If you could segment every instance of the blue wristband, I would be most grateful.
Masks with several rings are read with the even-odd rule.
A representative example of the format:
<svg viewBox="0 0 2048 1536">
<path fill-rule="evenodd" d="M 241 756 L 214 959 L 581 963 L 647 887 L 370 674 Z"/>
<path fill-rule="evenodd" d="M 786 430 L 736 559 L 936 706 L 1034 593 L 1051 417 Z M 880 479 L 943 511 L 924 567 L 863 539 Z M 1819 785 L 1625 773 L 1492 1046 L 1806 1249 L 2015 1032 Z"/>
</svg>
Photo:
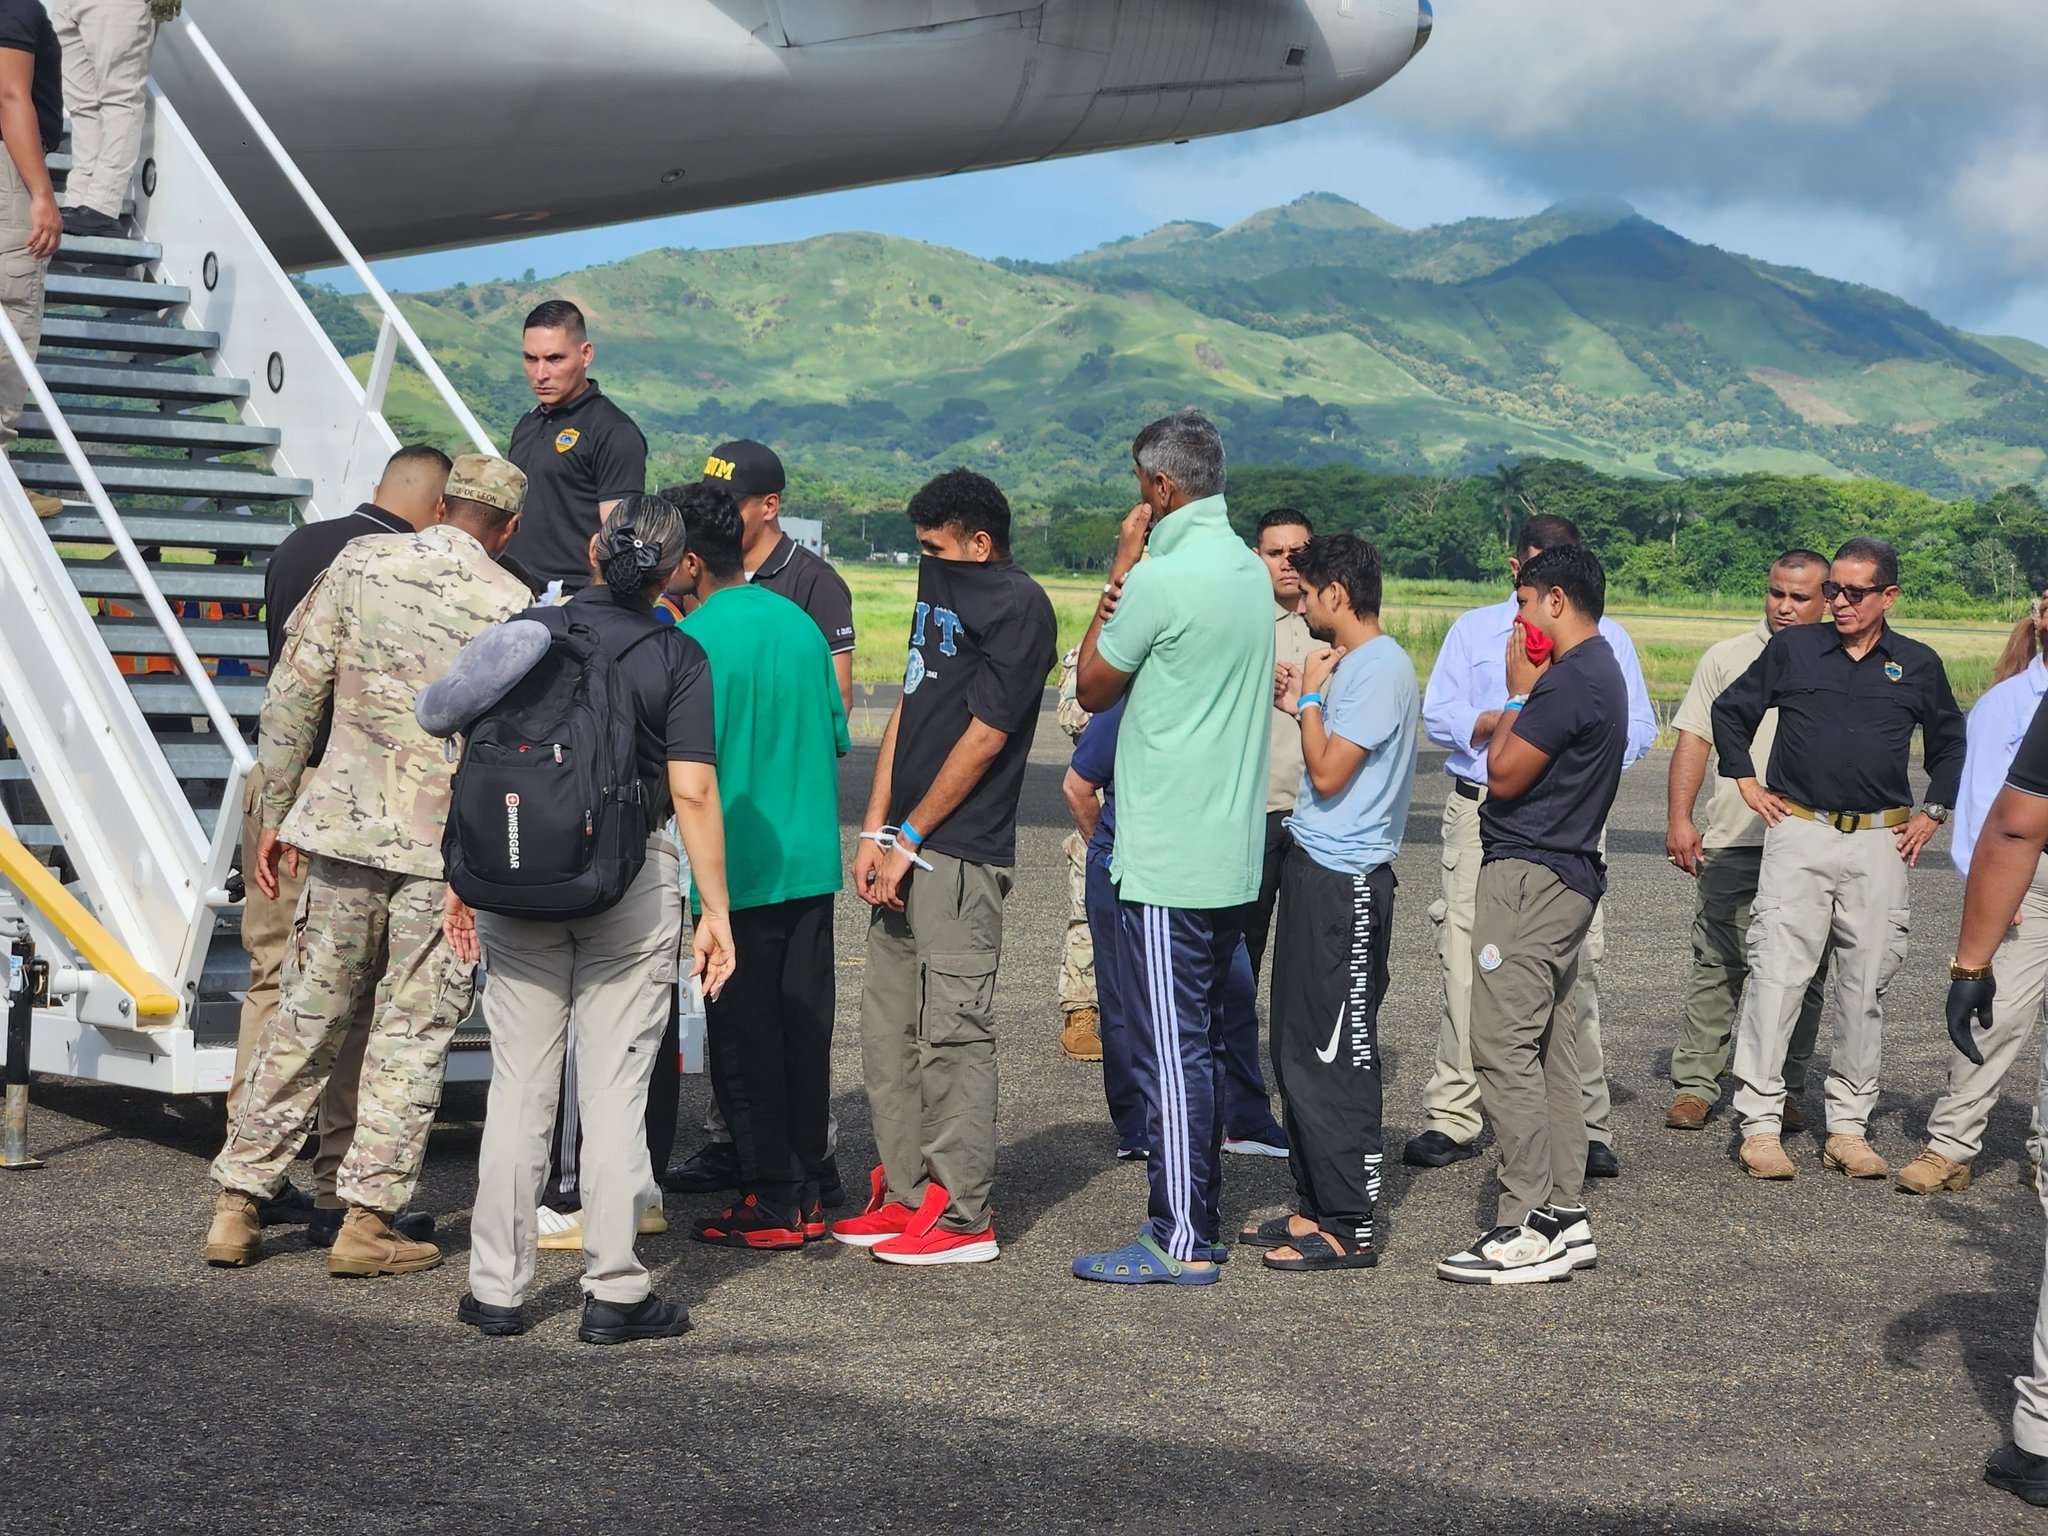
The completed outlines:
<svg viewBox="0 0 2048 1536">
<path fill-rule="evenodd" d="M 1324 704 L 1323 696 L 1318 692 L 1304 694 L 1299 698 L 1297 706 L 1298 710 L 1307 708 L 1312 705 L 1321 708 Z"/>
<path fill-rule="evenodd" d="M 921 846 L 925 838 L 906 818 L 898 828 L 899 841 L 907 843 L 913 850 Z"/>
<path fill-rule="evenodd" d="M 1511 699 L 1504 707 L 1505 712 L 1520 712 L 1526 704 L 1526 697 Z"/>
</svg>

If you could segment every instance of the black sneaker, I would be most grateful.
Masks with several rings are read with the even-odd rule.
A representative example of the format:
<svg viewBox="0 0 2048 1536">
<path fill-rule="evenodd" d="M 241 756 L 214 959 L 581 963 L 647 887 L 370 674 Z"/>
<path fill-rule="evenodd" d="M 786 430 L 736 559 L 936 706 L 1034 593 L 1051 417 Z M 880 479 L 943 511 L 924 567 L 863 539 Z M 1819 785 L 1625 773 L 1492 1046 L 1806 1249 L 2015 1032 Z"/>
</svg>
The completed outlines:
<svg viewBox="0 0 2048 1536">
<path fill-rule="evenodd" d="M 80 206 L 61 209 L 61 226 L 65 234 L 87 238 L 116 238 L 121 232 L 121 221 L 91 208 Z"/>
<path fill-rule="evenodd" d="M 259 1220 L 262 1226 L 303 1224 L 311 1220 L 315 1211 L 315 1197 L 309 1192 L 288 1182 L 275 1197 L 258 1202 Z"/>
<path fill-rule="evenodd" d="M 839 1172 L 835 1154 L 827 1157 L 820 1166 L 818 1185 L 818 1197 L 821 1204 L 828 1209 L 839 1209 L 846 1204 L 846 1191 Z"/>
<path fill-rule="evenodd" d="M 476 1300 L 472 1294 L 465 1292 L 458 1303 L 457 1315 L 459 1321 L 489 1336 L 515 1336 L 523 1333 L 525 1327 L 521 1310 L 517 1306 L 508 1307 L 482 1303 Z"/>
<path fill-rule="evenodd" d="M 1984 1481 L 2011 1493 L 2033 1506 L 2048 1507 L 2048 1458 L 2027 1451 L 2012 1443 L 2006 1443 L 1989 1458 L 1984 1469 Z"/>
<path fill-rule="evenodd" d="M 687 1307 L 678 1302 L 670 1302 L 651 1295 L 632 1305 L 620 1305 L 591 1297 L 586 1300 L 578 1335 L 582 1342 L 608 1345 L 640 1340 L 679 1337 L 691 1328 Z"/>
<path fill-rule="evenodd" d="M 1620 1175 L 1621 1167 L 1612 1147 L 1605 1143 L 1589 1139 L 1586 1158 L 1585 1173 L 1586 1178 L 1615 1178 Z"/>
<path fill-rule="evenodd" d="M 346 1211 L 342 1208 L 316 1208 L 307 1223 L 306 1238 L 309 1245 L 320 1248 L 331 1248 L 338 1234 Z M 415 1241 L 431 1240 L 435 1230 L 435 1219 L 430 1213 L 406 1211 L 391 1219 L 391 1227 L 402 1237 Z"/>
<path fill-rule="evenodd" d="M 1477 1155 L 1477 1143 L 1459 1142 L 1441 1131 L 1429 1130 L 1407 1140 L 1402 1156 L 1404 1165 L 1421 1168 L 1442 1168 Z"/>
<path fill-rule="evenodd" d="M 668 1170 L 659 1181 L 665 1191 L 682 1194 L 705 1194 L 738 1189 L 740 1172 L 735 1143 L 729 1141 L 707 1143 L 684 1162 Z"/>
<path fill-rule="evenodd" d="M 1588 1211 L 1583 1206 L 1575 1207 L 1553 1205 L 1546 1208 L 1547 1214 L 1557 1223 L 1573 1270 L 1590 1269 L 1597 1265 L 1598 1251 L 1591 1232 Z"/>
</svg>

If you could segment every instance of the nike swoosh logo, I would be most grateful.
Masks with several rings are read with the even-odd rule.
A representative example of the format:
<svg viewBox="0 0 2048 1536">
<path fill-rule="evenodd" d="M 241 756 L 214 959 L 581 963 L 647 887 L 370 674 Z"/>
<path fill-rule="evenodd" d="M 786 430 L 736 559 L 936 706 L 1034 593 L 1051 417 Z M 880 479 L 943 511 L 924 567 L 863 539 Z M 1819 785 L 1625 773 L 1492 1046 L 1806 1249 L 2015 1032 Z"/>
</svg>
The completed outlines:
<svg viewBox="0 0 2048 1536">
<path fill-rule="evenodd" d="M 1332 1064 L 1336 1057 L 1348 1007 L 1348 998 L 1341 1005 L 1327 1048 L 1319 1048 L 1316 1052 L 1317 1058 L 1324 1064 Z"/>
</svg>

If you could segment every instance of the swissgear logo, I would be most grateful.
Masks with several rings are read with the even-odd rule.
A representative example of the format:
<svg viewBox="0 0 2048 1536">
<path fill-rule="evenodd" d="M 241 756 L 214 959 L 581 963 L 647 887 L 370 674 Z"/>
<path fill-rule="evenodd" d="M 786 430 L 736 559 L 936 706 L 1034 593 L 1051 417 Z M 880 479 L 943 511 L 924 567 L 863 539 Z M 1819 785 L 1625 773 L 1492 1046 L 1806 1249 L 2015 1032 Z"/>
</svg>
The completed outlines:
<svg viewBox="0 0 2048 1536">
<path fill-rule="evenodd" d="M 508 792 L 504 798 L 506 810 L 508 867 L 515 870 L 521 867 L 520 846 L 520 825 L 519 816 L 520 796 L 515 792 Z"/>
</svg>

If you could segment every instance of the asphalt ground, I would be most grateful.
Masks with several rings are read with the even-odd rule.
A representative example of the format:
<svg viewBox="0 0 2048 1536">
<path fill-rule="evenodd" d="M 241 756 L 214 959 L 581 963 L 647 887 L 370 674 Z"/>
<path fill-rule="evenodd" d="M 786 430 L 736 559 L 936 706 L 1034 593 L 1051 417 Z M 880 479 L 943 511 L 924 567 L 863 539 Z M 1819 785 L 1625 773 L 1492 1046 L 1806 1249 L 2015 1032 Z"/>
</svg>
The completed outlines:
<svg viewBox="0 0 2048 1536">
<path fill-rule="evenodd" d="M 1391 994 L 1380 1021 L 1388 1069 L 1384 1263 L 1374 1271 L 1309 1277 L 1263 1272 L 1243 1249 L 1214 1289 L 1112 1288 L 1070 1279 L 1072 1255 L 1125 1242 L 1143 1214 L 1143 1171 L 1114 1164 L 1097 1072 L 1057 1052 L 1056 966 L 1066 902 L 1056 732 L 1047 718 L 1029 783 L 997 1003 L 1004 1079 L 997 1264 L 924 1270 L 892 1268 L 830 1243 L 794 1256 L 742 1255 L 689 1242 L 688 1220 L 713 1203 L 670 1197 L 671 1233 L 644 1243 L 658 1290 L 688 1300 L 697 1327 L 682 1340 L 605 1349 L 577 1343 L 577 1260 L 544 1254 L 525 1337 L 489 1341 L 457 1325 L 478 1130 L 457 1101 L 433 1138 L 419 1205 L 440 1215 L 447 1265 L 400 1280 L 336 1282 L 294 1229 L 273 1229 L 257 1267 L 220 1272 L 199 1261 L 218 1108 L 48 1079 L 37 1082 L 30 1139 L 49 1167 L 0 1180 L 0 1507 L 8 1532 L 367 1530 L 1143 1530 L 1524 1532 L 2020 1532 L 2048 1521 L 1979 1481 L 2025 1365 L 2043 1252 L 2040 1204 L 2017 1182 L 2035 1066 L 2030 1052 L 2004 1089 L 1972 1190 L 1925 1200 L 1822 1172 L 1817 1136 L 1795 1145 L 1796 1182 L 1763 1186 L 1739 1173 L 1724 1113 L 1703 1134 L 1664 1131 L 1665 1068 L 1689 952 L 1690 884 L 1662 860 L 1662 754 L 1630 770 L 1613 823 L 1604 1015 L 1622 1178 L 1589 1187 L 1601 1264 L 1571 1283 L 1500 1291 L 1446 1285 L 1431 1266 L 1488 1222 L 1495 1188 L 1490 1156 L 1427 1174 L 1401 1167 L 1437 1037 L 1438 983 L 1429 923 L 1443 776 L 1427 758 L 1400 867 Z M 1945 856 L 1913 876 L 1914 954 L 1892 992 L 1886 1082 L 1873 1139 L 1896 1164 L 1913 1155 L 1949 1056 L 1939 1012 L 1960 895 Z M 834 1088 L 850 1185 L 872 1156 L 856 1028 L 865 907 L 843 898 Z M 1228 1158 L 1226 1222 L 1284 1208 L 1284 1164 Z M 871 753 L 848 761 L 848 806 L 860 804 Z M 685 1079 L 685 1127 L 703 1112 L 707 1085 Z"/>
</svg>

